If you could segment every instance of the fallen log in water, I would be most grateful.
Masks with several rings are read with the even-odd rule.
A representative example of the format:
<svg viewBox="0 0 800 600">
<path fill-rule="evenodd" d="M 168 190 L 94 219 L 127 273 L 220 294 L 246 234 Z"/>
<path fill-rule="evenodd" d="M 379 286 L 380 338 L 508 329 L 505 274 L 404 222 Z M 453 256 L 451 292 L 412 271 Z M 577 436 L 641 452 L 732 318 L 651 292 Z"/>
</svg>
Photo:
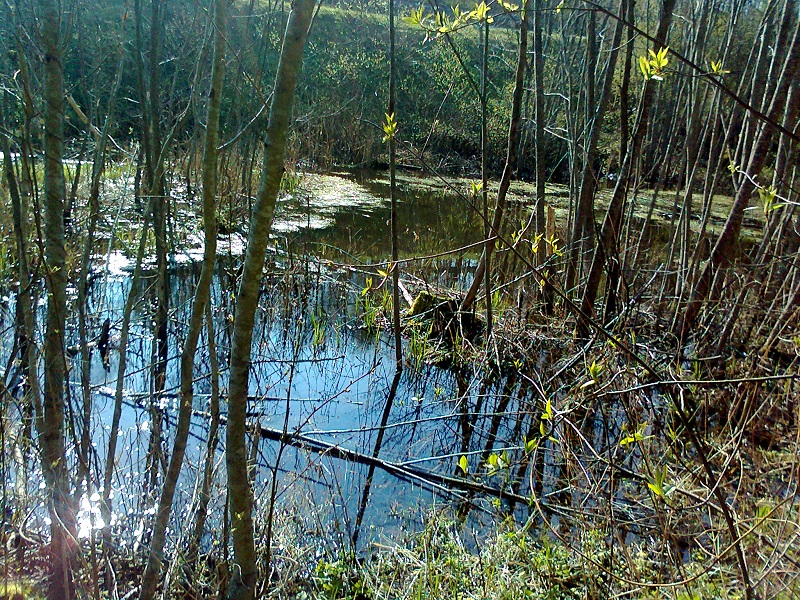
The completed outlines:
<svg viewBox="0 0 800 600">
<path fill-rule="evenodd" d="M 260 426 L 260 437 L 280 442 L 294 447 L 348 461 L 375 467 L 400 478 L 414 480 L 444 488 L 451 492 L 455 490 L 483 494 L 526 504 L 530 502 L 529 497 L 474 481 L 445 475 L 416 467 L 398 464 L 352 450 L 299 433 L 287 432 L 262 426 Z"/>
</svg>

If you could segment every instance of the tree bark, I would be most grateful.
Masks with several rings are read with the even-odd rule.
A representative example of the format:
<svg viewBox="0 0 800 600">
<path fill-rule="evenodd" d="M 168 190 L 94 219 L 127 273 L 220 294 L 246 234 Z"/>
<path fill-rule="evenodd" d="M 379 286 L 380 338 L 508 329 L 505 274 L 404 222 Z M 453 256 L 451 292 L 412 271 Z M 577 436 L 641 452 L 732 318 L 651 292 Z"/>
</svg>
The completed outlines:
<svg viewBox="0 0 800 600">
<path fill-rule="evenodd" d="M 545 120 L 544 101 L 544 59 L 542 34 L 543 30 L 544 10 L 542 0 L 534 0 L 533 29 L 534 61 L 535 126 L 536 197 L 534 210 L 535 218 L 535 235 L 542 236 L 538 244 L 535 263 L 537 267 L 541 269 L 547 260 L 546 245 L 543 241 L 546 235 L 545 198 L 546 170 L 544 146 Z M 542 296 L 545 314 L 550 314 L 552 310 L 552 293 L 547 284 L 542 286 Z"/>
<path fill-rule="evenodd" d="M 295 0 L 289 18 L 278 67 L 265 143 L 264 160 L 259 188 L 251 217 L 246 255 L 238 291 L 230 363 L 228 413 L 226 432 L 226 460 L 235 563 L 228 593 L 229 600 L 251 600 L 254 596 L 257 574 L 253 519 L 253 497 L 248 478 L 246 439 L 246 419 L 252 335 L 267 245 L 284 167 L 283 163 L 293 104 L 296 78 L 302 62 L 303 51 L 314 5 L 314 0 Z"/>
<path fill-rule="evenodd" d="M 204 255 L 199 282 L 196 287 L 188 331 L 181 357 L 180 405 L 178 421 L 172 451 L 159 502 L 156 520 L 154 524 L 148 561 L 142 580 L 141 600 L 153 599 L 164 558 L 163 552 L 174 494 L 184 459 L 191 422 L 193 398 L 194 359 L 210 294 L 210 290 L 216 258 L 217 234 L 216 212 L 217 168 L 219 137 L 219 126 L 226 43 L 226 0 L 216 0 L 214 19 L 214 52 L 207 115 L 206 133 L 203 164 L 203 189 Z"/>
<path fill-rule="evenodd" d="M 213 482 L 214 464 L 219 438 L 218 433 L 220 422 L 220 393 L 218 361 L 211 307 L 210 301 L 206 306 L 206 315 L 205 319 L 209 354 L 211 394 L 209 402 L 209 409 L 210 417 L 206 451 L 193 529 L 186 556 L 190 569 L 194 568 L 205 527 L 211 488 Z"/>
<path fill-rule="evenodd" d="M 32 440 L 32 425 L 34 415 L 41 415 L 41 392 L 38 372 L 39 356 L 35 342 L 36 322 L 32 301 L 35 278 L 28 260 L 28 253 L 30 202 L 29 185 L 18 185 L 14 169 L 11 147 L 7 135 L 2 135 L 2 150 L 4 157 L 4 170 L 12 206 L 12 215 L 18 258 L 18 272 L 19 291 L 17 295 L 17 324 L 22 372 L 24 379 L 22 417 L 21 427 L 23 436 L 28 440 Z M 27 498 L 28 466 L 29 451 L 23 451 L 22 463 L 23 467 L 17 476 L 18 502 Z M 22 136 L 28 135 L 27 126 Z"/>
<path fill-rule="evenodd" d="M 586 15 L 587 23 L 585 70 L 586 106 L 585 122 L 589 133 L 585 140 L 580 190 L 575 208 L 569 244 L 569 256 L 566 267 L 565 290 L 570 295 L 580 281 L 580 275 L 585 267 L 582 267 L 588 249 L 594 238 L 594 197 L 596 189 L 596 177 L 594 165 L 596 159 L 597 147 L 610 89 L 609 75 L 606 76 L 606 83 L 599 99 L 596 98 L 595 83 L 597 64 L 596 18 L 595 11 L 588 11 Z M 607 71 L 613 76 L 614 67 L 619 44 L 613 43 Z"/>
<path fill-rule="evenodd" d="M 91 356 L 89 348 L 86 313 L 87 309 L 87 297 L 91 267 L 91 258 L 95 242 L 95 234 L 98 220 L 100 216 L 100 206 L 99 197 L 110 125 L 113 119 L 115 105 L 123 74 L 124 55 L 120 47 L 120 55 L 114 85 L 110 95 L 105 122 L 95 150 L 93 161 L 91 184 L 88 206 L 89 210 L 89 221 L 81 259 L 80 278 L 78 285 L 78 304 L 79 334 L 81 358 L 81 381 L 83 396 L 83 421 L 80 441 L 79 462 L 80 479 L 89 482 L 89 450 L 91 442 L 91 415 L 92 411 L 90 374 L 91 370 Z M 92 123 L 87 121 L 87 129 L 94 130 Z"/>
<path fill-rule="evenodd" d="M 756 190 L 756 180 L 762 168 L 773 140 L 774 127 L 768 122 L 763 125 L 752 149 L 745 172 L 746 176 L 742 180 L 729 215 L 713 249 L 709 260 L 694 287 L 678 332 L 680 339 L 684 341 L 692 329 L 702 307 L 705 302 L 713 292 L 713 283 L 720 271 L 732 263 L 736 253 L 735 246 L 738 241 L 745 209 L 748 207 L 752 195 Z M 768 115 L 771 122 L 780 121 L 790 86 L 796 83 L 800 74 L 800 21 L 795 27 L 792 40 L 785 52 L 775 51 L 775 61 L 785 57 Z M 797 95 L 792 95 L 793 101 L 797 102 Z"/>
<path fill-rule="evenodd" d="M 490 261 L 503 220 L 507 193 L 510 186 L 512 176 L 516 169 L 520 136 L 520 122 L 521 110 L 524 88 L 524 78 L 527 61 L 528 23 L 532 0 L 526 0 L 522 9 L 521 15 L 519 48 L 512 102 L 512 107 L 509 127 L 507 155 L 499 187 L 496 205 L 491 225 L 490 238 L 479 261 L 472 283 L 462 303 L 461 310 L 466 311 L 470 310 L 474 304 L 483 281 L 487 265 Z"/>
<path fill-rule="evenodd" d="M 396 189 L 396 147 L 397 143 L 394 134 L 389 138 L 390 166 L 391 242 L 392 266 L 392 307 L 396 370 L 400 371 L 402 367 L 402 346 L 400 313 L 399 274 L 400 266 L 398 260 L 398 223 Z M 389 0 L 390 65 L 388 114 L 396 118 L 395 99 L 396 95 L 395 86 L 396 77 L 395 58 L 395 0 Z"/>
<path fill-rule="evenodd" d="M 596 298 L 604 263 L 612 254 L 617 244 L 621 227 L 624 204 L 627 198 L 629 180 L 633 171 L 634 163 L 638 157 L 647 128 L 656 83 L 649 79 L 645 84 L 632 141 L 627 152 L 616 183 L 612 199 L 606 212 L 590 269 L 581 304 L 581 312 L 592 316 L 594 302 Z M 661 19 L 656 36 L 657 51 L 664 47 L 676 0 L 664 0 Z M 588 332 L 588 324 L 580 320 L 578 324 L 578 334 L 582 336 Z M 616 285 L 616 277 L 612 275 L 607 283 L 607 294 L 613 293 L 612 286 Z M 622 29 L 620 20 L 615 36 L 615 48 L 618 47 Z M 614 271 L 618 274 L 619 264 L 615 263 Z M 627 11 L 623 8 L 620 14 L 625 15 Z"/>
<path fill-rule="evenodd" d="M 60 13 L 55 0 L 42 0 L 42 40 L 44 57 L 45 140 L 44 186 L 45 190 L 44 220 L 47 302 L 46 327 L 44 345 L 44 412 L 39 433 L 42 467 L 47 487 L 51 527 L 51 575 L 48 597 L 54 600 L 73 599 L 75 592 L 72 577 L 72 565 L 77 547 L 75 542 L 76 519 L 70 491 L 64 435 L 64 396 L 67 374 L 64 341 L 67 273 L 64 220 L 65 183 L 62 161 L 64 129 L 63 121 L 64 89 Z"/>
</svg>

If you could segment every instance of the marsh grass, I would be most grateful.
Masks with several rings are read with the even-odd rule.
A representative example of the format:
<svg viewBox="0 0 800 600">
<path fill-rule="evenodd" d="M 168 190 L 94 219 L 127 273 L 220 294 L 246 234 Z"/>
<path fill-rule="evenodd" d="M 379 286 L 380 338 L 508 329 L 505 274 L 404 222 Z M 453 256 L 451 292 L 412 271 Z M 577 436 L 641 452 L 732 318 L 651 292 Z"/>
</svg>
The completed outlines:
<svg viewBox="0 0 800 600">
<path fill-rule="evenodd" d="M 470 531 L 451 509 L 432 509 L 425 515 L 423 528 L 398 538 L 374 542 L 364 556 L 357 557 L 348 549 L 316 551 L 314 560 L 308 560 L 312 547 L 297 528 L 281 541 L 281 549 L 306 557 L 298 560 L 282 554 L 280 579 L 266 597 L 338 600 L 413 600 L 424 599 L 563 600 L 618 597 L 691 600 L 699 598 L 734 599 L 744 597 L 735 574 L 724 563 L 709 569 L 707 557 L 700 554 L 689 555 L 682 567 L 683 585 L 675 585 L 672 571 L 659 557 L 650 540 L 636 540 L 621 544 L 599 529 L 590 528 L 576 532 L 567 544 L 546 533 L 546 528 L 533 529 L 498 516 L 497 528 L 487 534 Z M 793 598 L 797 587 L 788 586 L 770 597 L 783 599 Z"/>
</svg>

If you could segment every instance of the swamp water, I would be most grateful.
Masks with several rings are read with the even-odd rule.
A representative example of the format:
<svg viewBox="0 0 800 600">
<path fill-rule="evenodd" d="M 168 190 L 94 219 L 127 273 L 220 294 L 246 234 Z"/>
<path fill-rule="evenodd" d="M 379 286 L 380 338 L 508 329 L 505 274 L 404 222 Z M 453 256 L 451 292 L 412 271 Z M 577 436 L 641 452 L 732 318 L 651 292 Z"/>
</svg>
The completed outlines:
<svg viewBox="0 0 800 600">
<path fill-rule="evenodd" d="M 369 493 L 364 493 L 370 470 L 366 464 L 343 458 L 336 448 L 442 477 L 463 477 L 458 460 L 466 456 L 471 480 L 527 496 L 531 492 L 521 443 L 539 424 L 538 397 L 524 379 L 489 377 L 483 364 L 455 371 L 437 368 L 409 355 L 409 339 L 404 340 L 406 363 L 389 407 L 394 371 L 394 343 L 379 316 L 373 327 L 367 327 L 385 302 L 390 288 L 377 272 L 390 254 L 388 189 L 384 180 L 346 175 L 307 175 L 291 196 L 280 201 L 255 327 L 252 352 L 250 422 L 267 435 L 251 437 L 257 511 L 263 515 L 269 505 L 272 471 L 279 456 L 276 512 L 294 519 L 309 539 L 348 541 L 360 525 L 359 547 L 417 527 L 433 504 L 471 501 L 471 526 L 478 529 L 498 514 L 491 497 L 450 490 L 444 484 L 411 474 L 374 469 Z M 165 389 L 154 402 L 151 371 L 155 352 L 152 331 L 152 280 L 144 278 L 131 325 L 125 382 L 125 395 L 112 496 L 115 537 L 121 545 L 141 549 L 146 542 L 161 479 L 148 486 L 151 440 L 160 428 L 162 453 L 169 454 L 177 415 L 180 346 L 189 317 L 202 247 L 193 236 L 174 244 L 170 277 L 170 351 Z M 407 190 L 400 195 L 398 206 L 403 257 L 434 255 L 472 244 L 481 237 L 474 209 L 458 197 Z M 195 414 L 170 529 L 187 535 L 206 446 L 211 367 L 206 343 L 202 337 L 195 364 Z M 220 368 L 221 404 L 223 419 L 236 280 L 244 239 L 235 234 L 220 239 L 220 255 L 212 289 L 213 322 Z M 112 322 L 112 343 L 118 334 L 132 266 L 123 253 L 113 252 L 98 267 L 89 297 L 90 339 L 96 337 L 105 318 Z M 93 467 L 102 472 L 114 402 L 118 355 L 114 346 L 107 370 L 96 350 L 91 358 Z M 473 250 L 408 264 L 403 271 L 436 286 L 462 286 L 468 282 L 478 254 Z M 218 540 L 226 501 L 222 425 L 207 527 Z M 100 526 L 98 493 L 83 497 L 79 516 L 82 536 Z M 82 411 L 78 355 L 72 357 L 71 412 L 77 416 Z M 560 474 L 553 460 L 542 461 L 539 492 L 553 488 Z M 298 434 L 315 443 L 283 448 L 275 439 L 284 428 L 288 434 Z M 492 452 L 514 467 L 489 477 L 484 463 Z M 4 360 L 8 359 L 13 334 L 7 329 Z M 13 307 L 10 301 L 2 321 L 13 324 Z M 78 335 L 72 320 L 68 346 L 77 344 Z M 35 513 L 31 518 L 44 530 L 45 516 Z M 15 485 L 9 470 L 6 485 Z M 41 484 L 30 481 L 31 493 Z M 516 504 L 523 517 L 528 508 Z M 170 542 L 181 545 L 174 533 Z"/>
</svg>

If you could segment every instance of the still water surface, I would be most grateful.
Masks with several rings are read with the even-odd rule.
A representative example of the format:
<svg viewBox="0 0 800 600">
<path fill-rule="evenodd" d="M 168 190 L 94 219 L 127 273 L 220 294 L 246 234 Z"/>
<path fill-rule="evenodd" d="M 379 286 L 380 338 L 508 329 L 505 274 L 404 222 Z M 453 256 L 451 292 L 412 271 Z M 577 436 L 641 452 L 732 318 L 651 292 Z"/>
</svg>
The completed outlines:
<svg viewBox="0 0 800 600">
<path fill-rule="evenodd" d="M 481 385 L 482 376 L 465 370 L 457 374 L 411 359 L 404 368 L 379 450 L 375 446 L 394 373 L 394 348 L 384 327 L 366 328 L 364 314 L 380 304 L 388 286 L 363 294 L 369 277 L 377 287 L 381 278 L 373 264 L 385 262 L 390 255 L 388 189 L 385 181 L 371 175 L 307 175 L 299 187 L 279 204 L 254 334 L 251 381 L 251 419 L 262 427 L 301 433 L 356 452 L 456 476 L 459 456 L 466 455 L 474 471 L 487 447 L 516 449 L 525 417 L 519 409 L 526 395 L 515 383 Z M 121 543 L 137 546 L 146 538 L 155 498 L 144 483 L 154 422 L 163 419 L 162 447 L 168 452 L 177 411 L 180 346 L 189 317 L 202 247 L 196 238 L 175 246 L 170 281 L 170 354 L 165 391 L 152 406 L 152 281 L 144 280 L 130 333 L 125 384 L 126 392 L 113 493 L 114 517 Z M 366 466 L 290 447 L 280 455 L 278 509 L 303 519 L 310 535 L 352 537 L 367 475 Z M 398 199 L 403 257 L 433 255 L 474 243 L 481 235 L 472 208 L 457 196 L 415 191 L 408 185 Z M 453 501 L 453 495 L 432 486 L 404 481 L 377 469 L 366 508 L 361 544 L 413 526 L 434 502 Z M 210 364 L 206 343 L 202 342 L 195 363 L 195 415 L 189 446 L 174 506 L 173 529 L 185 531 L 206 446 Z M 221 367 L 222 411 L 224 417 L 234 292 L 244 239 L 234 234 L 223 242 L 212 294 L 215 339 Z M 130 288 L 130 262 L 121 252 L 100 263 L 90 294 L 91 325 L 97 330 L 107 317 L 118 335 L 125 300 Z M 95 351 L 91 367 L 94 409 L 93 440 L 98 467 L 104 462 L 112 411 L 118 356 L 114 348 L 107 370 Z M 464 285 L 477 256 L 475 250 L 407 265 L 404 272 L 439 286 Z M 253 443 L 257 460 L 255 496 L 260 509 L 268 505 L 271 476 L 280 444 L 264 439 Z M 212 530 L 219 525 L 224 506 L 224 459 L 220 443 L 209 520 Z M 98 524 L 97 493 L 83 498 L 80 517 L 83 535 Z M 78 355 L 73 360 L 72 410 L 79 412 Z M 510 415 L 495 422 L 473 413 L 490 413 L 499 407 Z M 488 513 L 474 512 L 477 524 Z M 72 330 L 70 344 L 77 344 L 77 331 Z"/>
</svg>

